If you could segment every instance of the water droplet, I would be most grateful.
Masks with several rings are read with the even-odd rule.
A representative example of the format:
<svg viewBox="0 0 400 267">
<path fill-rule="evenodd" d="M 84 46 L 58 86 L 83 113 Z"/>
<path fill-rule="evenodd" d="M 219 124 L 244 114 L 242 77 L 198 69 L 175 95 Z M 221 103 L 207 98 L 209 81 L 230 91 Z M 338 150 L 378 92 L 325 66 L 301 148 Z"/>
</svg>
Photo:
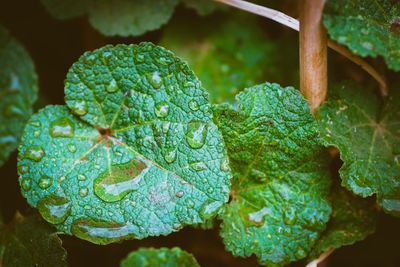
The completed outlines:
<svg viewBox="0 0 400 267">
<path fill-rule="evenodd" d="M 184 192 L 182 191 L 180 191 L 176 193 L 176 195 L 179 199 L 180 198 L 184 195 Z"/>
<path fill-rule="evenodd" d="M 82 188 L 80 188 L 79 193 L 80 196 L 84 197 L 88 195 L 88 188 L 84 187 Z"/>
<path fill-rule="evenodd" d="M 43 149 L 39 146 L 33 146 L 26 150 L 25 155 L 26 158 L 37 162 L 41 161 L 41 160 L 45 155 L 45 153 Z"/>
<path fill-rule="evenodd" d="M 72 153 L 76 152 L 77 149 L 75 145 L 73 144 L 68 144 L 68 146 L 67 146 L 69 151 Z"/>
<path fill-rule="evenodd" d="M 29 178 L 24 178 L 21 182 L 21 186 L 23 190 L 27 191 L 31 189 L 32 183 L 31 179 Z"/>
<path fill-rule="evenodd" d="M 297 251 L 295 252 L 295 256 L 297 259 L 301 259 L 305 257 L 306 257 L 307 254 L 305 250 L 300 247 L 298 247 Z"/>
<path fill-rule="evenodd" d="M 170 123 L 168 122 L 164 122 L 162 125 L 162 130 L 165 135 L 169 130 L 170 126 Z"/>
<path fill-rule="evenodd" d="M 99 221 L 91 220 L 79 219 L 74 221 L 71 228 L 72 233 L 76 236 L 82 239 L 92 242 L 96 244 L 100 244 L 104 245 L 124 240 L 125 239 L 133 239 L 136 237 L 135 233 L 139 232 L 139 228 L 135 225 L 129 222 L 125 224 L 120 224 L 113 222 Z"/>
<path fill-rule="evenodd" d="M 155 113 L 157 117 L 162 118 L 166 117 L 168 114 L 169 110 L 169 106 L 167 102 L 160 102 L 155 105 Z"/>
<path fill-rule="evenodd" d="M 28 173 L 29 169 L 29 166 L 25 165 L 20 165 L 19 164 L 18 169 L 19 174 L 24 174 Z"/>
<path fill-rule="evenodd" d="M 53 224 L 59 224 L 65 221 L 66 219 L 69 215 L 71 210 L 71 206 L 69 201 L 65 198 L 64 197 L 52 196 L 47 196 L 39 201 L 38 206 L 39 211 L 44 219 L 49 222 Z"/>
<path fill-rule="evenodd" d="M 211 194 L 212 192 L 213 194 L 214 189 L 211 187 L 210 186 L 207 190 L 207 192 Z"/>
<path fill-rule="evenodd" d="M 10 116 L 8 117 L 15 116 L 23 116 L 24 112 L 17 106 L 12 104 L 7 106 L 6 107 L 4 111 L 6 116 Z"/>
<path fill-rule="evenodd" d="M 153 88 L 158 89 L 161 87 L 162 83 L 162 79 L 158 72 L 157 71 L 153 72 L 150 76 L 148 73 L 147 78 L 149 82 L 153 87 Z"/>
<path fill-rule="evenodd" d="M 248 217 L 250 221 L 254 223 L 258 226 L 261 226 L 263 223 L 263 219 L 265 215 L 271 214 L 271 210 L 269 208 L 265 207 L 260 210 L 252 213 L 249 213 Z"/>
<path fill-rule="evenodd" d="M 193 208 L 195 205 L 192 199 L 191 198 L 187 198 L 186 201 L 186 203 L 189 208 Z"/>
<path fill-rule="evenodd" d="M 109 202 L 113 202 L 118 201 L 122 199 L 129 193 L 139 188 L 139 184 L 144 175 L 146 174 L 149 169 L 144 162 L 136 158 L 125 164 L 111 166 L 112 169 L 105 172 L 95 179 L 94 184 L 94 191 L 97 196 L 104 201 Z"/>
<path fill-rule="evenodd" d="M 37 138 L 39 137 L 41 132 L 38 130 L 36 131 L 34 131 L 34 137 Z"/>
<path fill-rule="evenodd" d="M 186 139 L 190 147 L 196 149 L 200 148 L 204 145 L 208 131 L 208 124 L 200 122 L 190 122 L 188 126 L 187 132 L 186 135 Z"/>
<path fill-rule="evenodd" d="M 297 219 L 296 214 L 296 212 L 294 208 L 287 208 L 284 213 L 284 220 L 285 224 L 290 225 L 291 225 L 295 224 Z"/>
<path fill-rule="evenodd" d="M 191 163 L 190 166 L 193 170 L 197 171 L 201 171 L 207 169 L 207 165 L 203 162 L 193 162 L 195 163 Z"/>
<path fill-rule="evenodd" d="M 85 181 L 86 180 L 86 176 L 82 174 L 78 174 L 77 178 L 78 178 L 79 181 Z"/>
<path fill-rule="evenodd" d="M 78 100 L 80 101 L 75 101 L 75 102 L 71 108 L 74 113 L 80 116 L 82 116 L 86 114 L 88 109 L 86 101 L 82 100 Z"/>
<path fill-rule="evenodd" d="M 74 133 L 74 126 L 70 119 L 66 118 L 60 118 L 56 120 L 52 122 L 51 122 L 49 130 L 52 137 L 72 137 Z"/>
<path fill-rule="evenodd" d="M 119 91 L 119 88 L 116 81 L 113 79 L 107 86 L 106 88 L 107 92 L 112 93 L 117 91 L 118 89 Z"/>
<path fill-rule="evenodd" d="M 199 108 L 199 104 L 196 102 L 198 101 L 192 100 L 189 102 L 189 108 L 194 111 L 198 110 Z"/>
<path fill-rule="evenodd" d="M 227 172 L 230 171 L 229 160 L 226 158 L 222 160 L 220 167 L 221 171 Z"/>
<path fill-rule="evenodd" d="M 52 185 L 53 181 L 54 180 L 47 176 L 42 176 L 39 180 L 38 184 L 40 188 L 45 189 L 46 189 Z"/>
<path fill-rule="evenodd" d="M 31 125 L 35 127 L 41 127 L 41 122 L 39 121 L 31 121 L 30 124 Z"/>
<path fill-rule="evenodd" d="M 142 54 L 138 53 L 140 54 L 136 54 L 135 59 L 140 63 L 144 62 L 145 58 L 144 54 Z"/>
<path fill-rule="evenodd" d="M 203 218 L 210 218 L 215 216 L 219 211 L 221 206 L 223 206 L 224 203 L 220 201 L 210 200 L 203 205 L 200 211 L 200 215 L 201 214 Z"/>
<path fill-rule="evenodd" d="M 171 151 L 166 151 L 164 154 L 164 158 L 166 162 L 170 164 L 174 162 L 176 159 L 176 151 L 174 150 L 169 150 Z"/>
</svg>

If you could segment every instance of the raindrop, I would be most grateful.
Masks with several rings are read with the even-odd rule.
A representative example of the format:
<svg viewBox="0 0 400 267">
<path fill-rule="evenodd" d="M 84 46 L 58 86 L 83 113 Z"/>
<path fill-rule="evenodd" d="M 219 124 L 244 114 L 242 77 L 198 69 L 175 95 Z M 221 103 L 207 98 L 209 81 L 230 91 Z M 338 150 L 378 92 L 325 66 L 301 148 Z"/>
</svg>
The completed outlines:
<svg viewBox="0 0 400 267">
<path fill-rule="evenodd" d="M 166 117 L 167 116 L 169 111 L 169 107 L 168 103 L 163 101 L 164 102 L 157 103 L 155 106 L 155 113 L 157 117 L 162 118 Z"/>
<path fill-rule="evenodd" d="M 204 145 L 205 141 L 208 131 L 208 124 L 200 122 L 190 122 L 188 126 L 188 127 L 186 135 L 186 139 L 190 147 L 196 149 L 200 148 Z"/>
<path fill-rule="evenodd" d="M 44 198 L 39 201 L 38 206 L 39 211 L 44 219 L 49 222 L 53 224 L 59 224 L 65 221 L 66 219 L 69 215 L 71 210 L 71 206 L 69 201 L 65 198 L 56 196 L 52 195 L 54 196 L 48 196 Z"/>
<path fill-rule="evenodd" d="M 86 176 L 82 174 L 78 174 L 77 178 L 78 178 L 79 181 L 85 181 L 86 180 Z"/>
<path fill-rule="evenodd" d="M 56 120 L 52 122 L 51 122 L 49 130 L 52 137 L 72 137 L 74 133 L 74 126 L 70 119 L 66 118 L 60 118 Z"/>
<path fill-rule="evenodd" d="M 88 195 L 88 188 L 84 187 L 82 188 L 80 188 L 79 193 L 80 196 L 84 197 Z"/>
<path fill-rule="evenodd" d="M 197 171 L 201 171 L 207 169 L 207 165 L 203 162 L 193 162 L 195 163 L 191 163 L 190 166 L 193 170 Z"/>
<path fill-rule="evenodd" d="M 41 189 L 46 189 L 52 185 L 53 181 L 54 180 L 47 176 L 42 176 L 39 180 L 38 184 Z"/>
<path fill-rule="evenodd" d="M 170 164 L 174 162 L 176 159 L 176 152 L 175 150 L 171 150 L 166 152 L 165 151 L 164 157 L 165 161 Z"/>
<path fill-rule="evenodd" d="M 187 198 L 186 201 L 186 203 L 189 208 L 193 208 L 195 205 L 192 199 L 191 198 Z"/>
<path fill-rule="evenodd" d="M 117 91 L 118 89 L 119 91 L 119 88 L 116 81 L 113 79 L 107 86 L 106 88 L 107 92 L 112 93 Z"/>
<path fill-rule="evenodd" d="M 221 171 L 228 172 L 230 169 L 229 164 L 229 160 L 226 158 L 222 160 L 220 167 Z"/>
<path fill-rule="evenodd" d="M 37 138 L 39 137 L 41 132 L 38 130 L 36 131 L 34 131 L 34 137 Z"/>
<path fill-rule="evenodd" d="M 76 152 L 77 149 L 75 145 L 73 144 L 68 144 L 68 146 L 67 146 L 69 151 L 72 153 Z"/>
<path fill-rule="evenodd" d="M 18 165 L 18 170 L 19 174 L 26 174 L 29 170 L 29 166 L 25 165 L 20 165 L 19 167 Z"/>
<path fill-rule="evenodd" d="M 148 73 L 147 78 L 149 82 L 153 87 L 153 88 L 158 89 L 161 87 L 162 83 L 162 79 L 158 72 L 157 71 L 153 72 L 150 76 Z"/>
<path fill-rule="evenodd" d="M 135 59 L 140 63 L 144 62 L 145 58 L 145 56 L 144 55 L 139 53 L 140 54 L 136 54 Z"/>
<path fill-rule="evenodd" d="M 198 101 L 192 100 L 190 101 L 189 102 L 189 108 L 194 111 L 198 110 L 199 108 L 199 104 L 196 102 Z"/>
<path fill-rule="evenodd" d="M 176 195 L 179 199 L 180 198 L 184 195 L 184 192 L 182 191 L 180 191 L 176 193 Z"/>
<path fill-rule="evenodd" d="M 211 187 L 210 186 L 207 190 L 207 192 L 211 194 L 212 192 L 213 194 L 214 189 Z"/>
<path fill-rule="evenodd" d="M 31 187 L 32 183 L 30 178 L 24 178 L 21 182 L 21 186 L 23 190 L 27 191 L 31 189 Z"/>
<path fill-rule="evenodd" d="M 45 155 L 45 153 L 41 146 L 33 146 L 26 150 L 25 155 L 26 158 L 37 162 L 41 161 L 41 160 Z"/>
<path fill-rule="evenodd" d="M 220 208 L 224 203 L 220 201 L 209 200 L 203 205 L 200 211 L 200 215 L 201 214 L 203 218 L 210 218 L 217 214 L 220 209 Z"/>
<path fill-rule="evenodd" d="M 86 114 L 87 112 L 87 105 L 86 101 L 82 100 L 78 100 L 80 101 L 75 101 L 75 102 L 71 108 L 74 113 L 80 116 L 82 116 Z"/>
</svg>

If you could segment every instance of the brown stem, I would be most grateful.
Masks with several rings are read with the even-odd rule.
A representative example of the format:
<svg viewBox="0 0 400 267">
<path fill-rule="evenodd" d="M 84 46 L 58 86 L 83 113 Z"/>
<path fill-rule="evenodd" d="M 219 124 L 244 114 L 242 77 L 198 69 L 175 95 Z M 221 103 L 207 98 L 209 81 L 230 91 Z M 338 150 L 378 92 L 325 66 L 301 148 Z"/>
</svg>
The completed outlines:
<svg viewBox="0 0 400 267">
<path fill-rule="evenodd" d="M 308 100 L 312 113 L 315 113 L 316 110 L 326 98 L 327 92 L 327 35 L 322 23 L 322 15 L 324 4 L 324 0 L 302 0 L 300 6 L 300 79 L 300 89 L 305 98 Z"/>
<path fill-rule="evenodd" d="M 241 0 L 214 0 L 214 1 L 226 4 L 239 9 L 268 18 L 293 29 L 299 31 L 299 21 L 283 13 L 278 11 Z M 360 57 L 355 55 L 345 47 L 331 40 L 328 40 L 328 46 L 334 50 L 341 54 L 356 64 L 360 66 L 378 82 L 380 86 L 383 95 L 387 95 L 388 87 L 386 81 L 382 75 L 376 71 L 373 67 Z"/>
</svg>

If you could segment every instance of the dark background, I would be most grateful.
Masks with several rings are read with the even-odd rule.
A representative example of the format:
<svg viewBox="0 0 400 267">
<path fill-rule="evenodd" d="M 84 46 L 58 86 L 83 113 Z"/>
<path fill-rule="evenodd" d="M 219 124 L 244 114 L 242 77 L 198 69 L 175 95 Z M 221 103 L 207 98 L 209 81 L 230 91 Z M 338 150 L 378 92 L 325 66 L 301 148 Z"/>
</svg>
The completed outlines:
<svg viewBox="0 0 400 267">
<path fill-rule="evenodd" d="M 85 17 L 62 21 L 52 18 L 38 0 L 2 0 L 0 7 L 0 23 L 10 30 L 12 35 L 26 47 L 34 61 L 39 78 L 39 87 L 40 95 L 37 107 L 49 104 L 64 104 L 63 82 L 68 69 L 84 51 L 92 50 L 107 43 L 136 43 L 142 41 L 148 41 L 157 42 L 162 34 L 162 30 L 152 32 L 138 38 L 107 38 L 101 35 L 91 28 Z M 218 234 L 218 229 L 205 231 L 188 227 L 166 237 L 150 238 L 139 240 L 126 241 L 122 243 L 105 246 L 98 246 L 79 239 L 67 236 L 61 236 L 64 246 L 68 252 L 68 258 L 69 266 L 118 266 L 121 259 L 125 257 L 129 252 L 141 246 L 168 247 L 179 246 L 192 253 L 203 267 L 258 266 L 255 256 L 249 259 L 234 258 L 230 253 L 225 252 L 222 241 Z M 342 248 L 332 254 L 328 259 L 326 266 L 400 267 L 400 220 L 384 214 L 380 214 L 376 233 L 355 245 Z M 33 211 L 21 196 L 17 180 L 16 161 L 16 152 L 7 164 L 1 168 L 0 199 L 0 209 L 6 220 L 11 220 L 17 209 L 23 214 L 29 214 Z M 187 17 L 198 16 L 192 11 L 181 7 L 176 10 L 174 17 Z M 262 21 L 268 23 L 268 27 L 275 27 L 280 30 L 279 26 L 270 22 Z M 305 262 L 301 262 L 292 266 L 305 266 Z"/>
</svg>

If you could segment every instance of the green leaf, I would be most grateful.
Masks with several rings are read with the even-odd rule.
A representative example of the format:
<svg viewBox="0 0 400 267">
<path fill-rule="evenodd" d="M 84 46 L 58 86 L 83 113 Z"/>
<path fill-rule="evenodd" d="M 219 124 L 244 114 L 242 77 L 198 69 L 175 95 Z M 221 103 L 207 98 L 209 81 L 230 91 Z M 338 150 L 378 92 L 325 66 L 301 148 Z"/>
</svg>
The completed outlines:
<svg viewBox="0 0 400 267">
<path fill-rule="evenodd" d="M 193 255 L 176 247 L 170 249 L 168 248 L 161 248 L 157 249 L 153 248 L 141 248 L 138 250 L 130 253 L 121 263 L 121 267 L 145 267 L 149 266 L 166 267 L 200 267 Z"/>
<path fill-rule="evenodd" d="M 223 4 L 208 0 L 182 0 L 182 1 L 187 7 L 192 8 L 196 10 L 198 14 L 203 16 L 208 15 L 214 12 L 215 10 L 224 8 L 225 7 Z"/>
<path fill-rule="evenodd" d="M 297 90 L 291 87 L 283 88 L 276 84 L 265 83 L 247 89 L 237 96 L 237 109 L 227 105 L 217 106 L 214 114 L 225 141 L 234 177 L 231 194 L 232 199 L 220 217 L 223 221 L 221 227 L 221 232 L 226 248 L 236 256 L 248 257 L 255 253 L 261 263 L 270 266 L 281 266 L 305 257 L 312 247 L 328 221 L 331 211 L 327 198 L 330 183 L 329 162 L 328 157 L 320 143 L 317 125 L 311 114 L 307 103 Z"/>
<path fill-rule="evenodd" d="M 374 202 L 369 199 L 363 199 L 356 196 L 339 186 L 336 186 L 331 194 L 332 206 L 333 212 L 327 227 L 320 238 L 319 238 L 310 254 L 310 258 L 318 258 L 319 255 L 330 250 L 353 244 L 364 239 L 375 231 L 377 216 L 377 211 L 374 206 Z"/>
<path fill-rule="evenodd" d="M 21 215 L 17 215 L 13 222 L 9 225 L 0 225 L 0 266 L 9 267 L 58 267 L 67 266 L 66 252 L 62 246 L 62 242 L 58 237 L 53 228 L 46 223 L 38 216 L 21 217 Z"/>
<path fill-rule="evenodd" d="M 292 62 L 297 60 L 297 50 L 287 44 L 293 45 L 287 38 L 278 38 L 271 40 L 264 33 L 256 17 L 249 15 L 242 15 L 236 13 L 223 16 L 219 14 L 207 18 L 176 19 L 167 26 L 160 44 L 171 49 L 179 56 L 187 60 L 201 80 L 205 88 L 209 90 L 212 102 L 219 103 L 226 101 L 233 102 L 236 94 L 244 88 L 269 80 L 288 83 L 297 80 L 298 70 Z M 201 29 L 192 30 L 197 25 L 203 25 Z"/>
<path fill-rule="evenodd" d="M 373 91 L 349 83 L 337 86 L 333 86 L 330 90 L 332 94 L 328 102 L 319 109 L 317 116 L 320 130 L 326 146 L 333 146 L 339 149 L 341 158 L 344 163 L 340 170 L 343 185 L 358 195 L 364 197 L 377 194 L 377 202 L 383 207 L 385 211 L 400 217 L 400 182 L 398 178 L 400 174 L 400 126 L 399 91 L 394 89 L 383 104 Z"/>
<path fill-rule="evenodd" d="M 80 1 L 74 0 L 41 0 L 41 2 L 45 7 L 48 12 L 53 16 L 58 19 L 67 19 L 86 14 L 87 9 L 87 6 L 90 0 L 78 0 Z"/>
<path fill-rule="evenodd" d="M 400 1 L 382 0 L 378 1 L 374 0 L 354 0 L 350 1 L 344 0 L 331 0 L 326 3 L 324 23 L 331 38 L 349 47 L 351 51 L 364 57 L 369 56 L 375 57 L 382 55 L 390 69 L 400 71 Z"/>
<path fill-rule="evenodd" d="M 185 225 L 201 223 L 214 215 L 228 199 L 231 174 L 221 167 L 226 158 L 222 136 L 213 121 L 207 94 L 189 67 L 169 51 L 147 42 L 136 45 L 107 46 L 84 54 L 69 70 L 65 84 L 67 106 L 49 106 L 34 115 L 26 127 L 20 148 L 18 166 L 23 194 L 31 205 L 38 208 L 44 218 L 51 223 L 56 224 L 59 230 L 99 244 L 105 244 L 125 239 L 164 235 L 178 230 Z M 197 103 L 197 110 L 192 108 L 192 103 Z"/>
<path fill-rule="evenodd" d="M 21 134 L 26 123 L 32 113 L 32 107 L 37 98 L 37 78 L 32 61 L 27 52 L 21 44 L 11 37 L 6 29 L 0 26 L 0 112 L 0 121 L 2 122 L 0 126 L 0 166 L 3 165 L 13 151 L 17 148 Z"/>
</svg>

